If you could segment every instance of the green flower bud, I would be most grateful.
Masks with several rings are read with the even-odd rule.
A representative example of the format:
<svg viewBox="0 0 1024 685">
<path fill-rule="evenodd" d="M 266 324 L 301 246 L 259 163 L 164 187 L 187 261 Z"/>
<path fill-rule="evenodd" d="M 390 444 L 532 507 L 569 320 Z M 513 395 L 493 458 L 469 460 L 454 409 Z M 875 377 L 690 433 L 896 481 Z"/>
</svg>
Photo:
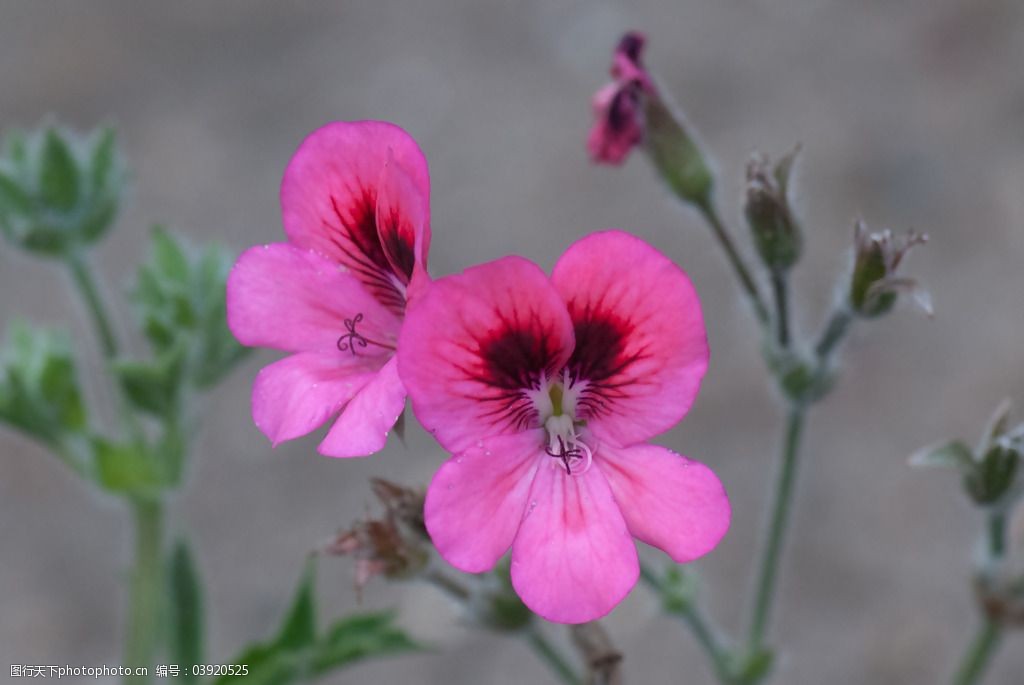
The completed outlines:
<svg viewBox="0 0 1024 685">
<path fill-rule="evenodd" d="M 863 222 L 858 221 L 855 226 L 855 258 L 849 294 L 849 302 L 852 310 L 861 317 L 870 318 L 882 315 L 891 310 L 901 292 L 912 295 L 917 303 L 930 316 L 932 311 L 929 295 L 915 280 L 899 276 L 898 271 L 900 264 L 908 252 L 915 246 L 927 242 L 928 235 L 910 232 L 902 236 L 895 236 L 889 228 L 879 232 L 869 232 Z"/>
<path fill-rule="evenodd" d="M 87 429 L 87 416 L 70 347 L 65 337 L 52 332 L 34 329 L 24 324 L 16 323 L 9 329 L 7 346 L 0 354 L 0 420 L 54 447 L 60 446 L 65 438 L 85 433 Z"/>
<path fill-rule="evenodd" d="M 793 266 L 800 257 L 803 241 L 801 232 L 791 209 L 788 196 L 791 171 L 799 147 L 774 165 L 764 155 L 755 155 L 749 162 L 747 168 L 747 183 L 744 212 L 753 237 L 755 246 L 764 264 L 771 270 L 784 271 Z"/>
<path fill-rule="evenodd" d="M 124 185 L 124 172 L 113 129 L 102 129 L 85 138 L 60 128 L 49 127 L 26 136 L 17 133 L 10 135 L 6 141 L 4 154 L 0 158 L 0 231 L 15 244 L 33 253 L 49 256 L 63 256 L 82 246 L 95 242 L 111 227 L 120 204 Z"/>
<path fill-rule="evenodd" d="M 674 194 L 684 201 L 705 209 L 710 206 L 714 179 L 708 164 L 698 144 L 687 128 L 685 120 L 671 109 L 673 108 L 655 92 L 645 99 L 646 134 L 643 145 L 660 177 Z"/>
<path fill-rule="evenodd" d="M 184 352 L 184 362 L 180 369 L 189 382 L 200 388 L 212 386 L 234 367 L 251 349 L 240 346 L 226 325 L 225 284 L 233 258 L 227 252 L 212 245 L 199 254 L 194 254 L 175 236 L 161 227 L 156 227 L 153 232 L 150 256 L 140 268 L 132 297 L 143 332 L 158 356 L 167 359 L 179 348 Z"/>
</svg>

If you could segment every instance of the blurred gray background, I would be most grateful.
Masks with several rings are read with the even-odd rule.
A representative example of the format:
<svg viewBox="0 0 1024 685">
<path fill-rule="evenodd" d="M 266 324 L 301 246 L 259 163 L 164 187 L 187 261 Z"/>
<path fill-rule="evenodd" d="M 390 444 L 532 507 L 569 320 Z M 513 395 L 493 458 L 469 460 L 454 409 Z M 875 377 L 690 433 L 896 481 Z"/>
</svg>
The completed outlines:
<svg viewBox="0 0 1024 685">
<path fill-rule="evenodd" d="M 990 411 L 1004 395 L 1024 399 L 1024 5 L 1013 0 L 819 1 L 788 0 L 429 2 L 3 2 L 0 6 L 0 128 L 33 125 L 48 113 L 77 128 L 116 123 L 134 175 L 133 191 L 116 231 L 97 254 L 110 294 L 121 294 L 146 248 L 149 225 L 160 220 L 198 241 L 217 240 L 235 249 L 282 238 L 276 190 L 286 161 L 304 135 L 329 120 L 375 118 L 397 121 L 420 141 L 431 164 L 435 276 L 515 251 L 549 267 L 569 242 L 594 229 L 621 226 L 649 239 L 688 270 L 704 300 L 712 352 L 710 370 L 694 410 L 663 442 L 714 467 L 733 496 L 734 524 L 722 546 L 699 565 L 709 610 L 729 629 L 738 628 L 776 456 L 782 414 L 763 375 L 755 329 L 717 247 L 697 217 L 672 203 L 640 157 L 618 171 L 589 165 L 584 148 L 591 93 L 605 81 L 611 47 L 624 29 L 650 33 L 649 63 L 675 95 L 719 162 L 719 205 L 744 243 L 737 202 L 744 162 L 755 149 L 778 155 L 803 142 L 798 192 L 808 243 L 795 283 L 800 328 L 815 332 L 830 304 L 858 215 L 873 225 L 927 230 L 933 241 L 906 263 L 933 293 L 938 315 L 931 321 L 910 309 L 854 331 L 837 391 L 812 414 L 773 637 L 784 649 L 775 683 L 848 685 L 946 682 L 975 622 L 967 580 L 979 522 L 950 475 L 910 471 L 904 459 L 915 448 L 945 436 L 974 437 Z M 444 456 L 418 428 L 373 459 L 342 462 L 316 455 L 317 435 L 272 449 L 249 419 L 249 381 L 274 355 L 260 351 L 212 395 L 189 484 L 175 501 L 173 529 L 194 537 L 208 586 L 213 660 L 224 661 L 244 642 L 271 633 L 310 548 L 367 511 L 369 476 L 424 483 Z M 40 447 L 5 429 L 0 436 L 0 663 L 117 664 L 129 530 L 120 508 L 89 493 Z M 432 588 L 377 583 L 364 596 L 364 608 L 398 607 L 409 630 L 441 647 L 432 653 L 361 665 L 332 679 L 342 684 L 463 683 L 498 685 L 552 682 L 521 642 L 470 630 Z M 607 619 L 633 685 L 714 682 L 691 638 L 640 589 Z M 95 345 L 57 266 L 13 254 L 0 251 L 0 322 L 20 314 L 45 323 L 69 322 L 84 341 L 83 363 L 95 373 Z M 348 560 L 322 563 L 320 593 L 326 616 L 356 608 Z M 1024 666 L 1024 635 L 1009 635 L 988 683 L 1019 683 Z"/>
</svg>

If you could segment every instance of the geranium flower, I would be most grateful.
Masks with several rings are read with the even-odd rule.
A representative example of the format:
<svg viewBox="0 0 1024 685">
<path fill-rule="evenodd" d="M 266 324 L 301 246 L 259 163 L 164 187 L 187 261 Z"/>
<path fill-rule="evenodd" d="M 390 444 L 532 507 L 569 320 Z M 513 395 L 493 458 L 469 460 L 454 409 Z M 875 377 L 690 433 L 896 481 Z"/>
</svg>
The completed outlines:
<svg viewBox="0 0 1024 685">
<path fill-rule="evenodd" d="M 611 231 L 592 235 L 571 246 L 557 263 L 550 278 L 531 262 L 517 257 L 507 257 L 434 282 L 409 312 L 399 341 L 399 367 L 418 419 L 452 455 L 429 485 L 424 518 L 435 547 L 450 564 L 466 572 L 485 572 L 512 548 L 511 576 L 514 587 L 529 609 L 549 620 L 568 623 L 588 622 L 607 613 L 629 592 L 639 576 L 635 538 L 662 549 L 678 562 L 695 560 L 715 547 L 728 528 L 731 510 L 721 483 L 708 467 L 645 441 L 677 424 L 693 403 L 709 359 L 705 329 L 697 294 L 685 273 L 650 245 L 626 233 Z"/>
<path fill-rule="evenodd" d="M 382 448 L 405 403 L 405 390 L 398 376 L 394 354 L 408 301 L 427 285 L 426 261 L 429 243 L 429 177 L 426 161 L 414 140 L 404 130 L 382 121 L 336 122 L 314 131 L 299 148 L 286 168 L 280 191 L 284 228 L 289 242 L 255 246 L 241 255 L 231 273 L 227 285 L 228 326 L 244 345 L 274 348 L 293 353 L 259 371 L 251 397 L 254 422 L 275 445 L 311 432 L 333 415 L 341 414 L 317 449 L 325 455 L 340 457 L 368 455 Z"/>
</svg>

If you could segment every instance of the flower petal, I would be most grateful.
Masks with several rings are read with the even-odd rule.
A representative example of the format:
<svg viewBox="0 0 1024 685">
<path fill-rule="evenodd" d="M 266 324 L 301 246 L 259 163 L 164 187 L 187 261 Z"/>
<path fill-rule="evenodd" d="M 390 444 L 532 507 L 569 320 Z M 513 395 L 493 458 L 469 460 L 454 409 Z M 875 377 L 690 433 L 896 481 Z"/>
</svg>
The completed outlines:
<svg viewBox="0 0 1024 685">
<path fill-rule="evenodd" d="M 301 247 L 311 248 L 348 267 L 381 302 L 397 313 L 404 309 L 405 297 L 401 276 L 393 267 L 384 248 L 378 231 L 377 210 L 379 187 L 382 172 L 391 164 L 404 168 L 411 180 L 411 188 L 422 195 L 422 204 L 426 211 L 429 194 L 429 176 L 426 162 L 416 142 L 402 129 L 385 121 L 333 122 L 315 131 L 306 138 L 288 164 L 281 186 L 281 204 L 285 230 L 291 242 Z M 416 247 L 410 243 L 402 243 L 401 250 L 413 253 Z M 400 246 L 392 244 L 393 253 Z"/>
<path fill-rule="evenodd" d="M 378 360 L 345 355 L 305 352 L 289 356 L 261 369 L 254 382 L 252 396 L 252 411 L 255 424 L 275 445 L 306 434 L 318 427 L 347 402 L 376 375 Z"/>
<path fill-rule="evenodd" d="M 476 573 L 490 570 L 511 546 L 523 516 L 535 471 L 544 456 L 539 447 L 543 442 L 542 431 L 534 430 L 485 440 L 446 462 L 434 476 L 427 494 L 424 512 L 427 529 L 436 548 L 446 561 L 462 571 Z"/>
<path fill-rule="evenodd" d="M 729 529 L 731 510 L 727 495 L 717 476 L 706 466 L 658 446 L 644 444 L 622 449 L 602 444 L 595 458 L 608 482 L 632 535 L 644 542 L 661 549 L 678 563 L 693 561 L 714 549 Z"/>
<path fill-rule="evenodd" d="M 267 347 L 289 351 L 319 351 L 339 355 L 354 356 L 338 349 L 339 338 L 347 332 L 345 321 L 362 314 L 357 330 L 361 336 L 393 346 L 400 326 L 398 318 L 369 294 L 358 280 L 318 254 L 283 243 L 252 247 L 241 255 L 228 276 L 226 301 L 228 326 L 243 345 Z M 391 349 L 370 345 L 356 351 L 360 357 L 391 354 Z"/>
<path fill-rule="evenodd" d="M 511 578 L 515 590 L 530 609 L 547 620 L 563 623 L 581 623 L 597 619 L 611 611 L 629 592 L 638 578 L 639 568 L 636 548 L 606 481 L 596 466 L 578 475 L 569 475 L 553 460 L 548 460 L 537 471 L 526 512 L 513 544 Z"/>
<path fill-rule="evenodd" d="M 349 402 L 318 448 L 321 454 L 334 457 L 355 457 L 373 454 L 384 447 L 389 433 L 405 406 L 406 392 L 397 372 L 397 360 L 393 357 L 380 370 Z"/>
<path fill-rule="evenodd" d="M 551 279 L 568 306 L 574 326 L 576 345 L 567 367 L 573 378 L 587 382 L 578 402 L 577 417 L 589 420 L 591 431 L 621 446 L 643 441 L 672 427 L 685 415 L 695 398 L 708 364 L 708 348 L 700 301 L 687 275 L 664 255 L 640 239 L 620 231 L 608 231 L 584 237 L 569 248 L 556 265 Z"/>
<path fill-rule="evenodd" d="M 399 341 L 399 369 L 419 421 L 452 453 L 460 453 L 482 438 L 521 431 L 535 419 L 535 410 L 525 391 L 562 368 L 572 348 L 572 326 L 565 307 L 545 274 L 536 265 L 519 257 L 507 257 L 434 282 L 408 311 Z"/>
<path fill-rule="evenodd" d="M 379 179 L 376 210 L 376 218 L 379 241 L 393 271 L 407 288 L 407 299 L 420 291 L 429 283 L 426 266 L 430 237 L 428 198 L 417 185 L 412 176 L 395 159 L 390 159 Z"/>
</svg>

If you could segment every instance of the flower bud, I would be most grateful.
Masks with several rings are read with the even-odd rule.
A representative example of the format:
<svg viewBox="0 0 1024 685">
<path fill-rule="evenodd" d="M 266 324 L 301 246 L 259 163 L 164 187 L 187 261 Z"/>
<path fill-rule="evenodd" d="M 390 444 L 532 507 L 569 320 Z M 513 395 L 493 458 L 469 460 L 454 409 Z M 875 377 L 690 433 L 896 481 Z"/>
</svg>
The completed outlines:
<svg viewBox="0 0 1024 685">
<path fill-rule="evenodd" d="M 51 446 L 59 446 L 68 436 L 83 435 L 87 430 L 87 416 L 71 350 L 66 338 L 51 332 L 31 328 L 24 324 L 16 323 L 10 327 L 7 346 L 0 354 L 0 421 L 22 431 Z"/>
<path fill-rule="evenodd" d="M 644 136 L 644 99 L 654 93 L 653 85 L 641 62 L 642 51 L 646 40 L 642 33 L 631 32 L 624 35 L 614 52 L 610 73 L 614 80 L 600 89 L 592 100 L 595 122 L 588 137 L 587 146 L 593 161 L 617 165 L 624 162 L 632 148 L 640 144 Z"/>
<path fill-rule="evenodd" d="M 64 256 L 81 246 L 97 241 L 110 227 L 118 210 L 124 183 L 124 173 L 112 128 L 99 130 L 86 139 L 63 129 L 49 127 L 28 135 L 12 134 L 6 141 L 4 154 L 0 158 L 0 229 L 12 242 L 29 251 L 47 256 Z"/>
<path fill-rule="evenodd" d="M 866 318 L 877 317 L 890 311 L 901 292 L 912 295 L 919 306 L 930 316 L 932 312 L 930 297 L 915 280 L 899 276 L 898 271 L 900 264 L 908 252 L 916 245 L 927 243 L 928 235 L 911 232 L 896 237 L 889 228 L 879 232 L 869 232 L 863 222 L 859 221 L 855 225 L 855 258 L 849 294 L 849 304 L 855 313 Z"/>
<path fill-rule="evenodd" d="M 710 171 L 699 148 L 681 116 L 676 113 L 662 95 L 642 62 L 642 54 L 646 39 L 642 33 L 631 32 L 624 35 L 614 52 L 611 71 L 613 82 L 600 89 L 593 98 L 595 120 L 587 144 L 592 159 L 598 163 L 621 164 L 633 148 L 642 145 L 661 177 L 675 194 L 685 201 L 702 206 L 708 206 L 713 181 Z"/>
<path fill-rule="evenodd" d="M 786 271 L 798 261 L 802 248 L 802 235 L 789 203 L 789 182 L 793 166 L 799 147 L 774 165 L 763 155 L 753 155 L 747 166 L 747 184 L 744 211 L 757 251 L 763 262 L 770 270 Z"/>
</svg>

